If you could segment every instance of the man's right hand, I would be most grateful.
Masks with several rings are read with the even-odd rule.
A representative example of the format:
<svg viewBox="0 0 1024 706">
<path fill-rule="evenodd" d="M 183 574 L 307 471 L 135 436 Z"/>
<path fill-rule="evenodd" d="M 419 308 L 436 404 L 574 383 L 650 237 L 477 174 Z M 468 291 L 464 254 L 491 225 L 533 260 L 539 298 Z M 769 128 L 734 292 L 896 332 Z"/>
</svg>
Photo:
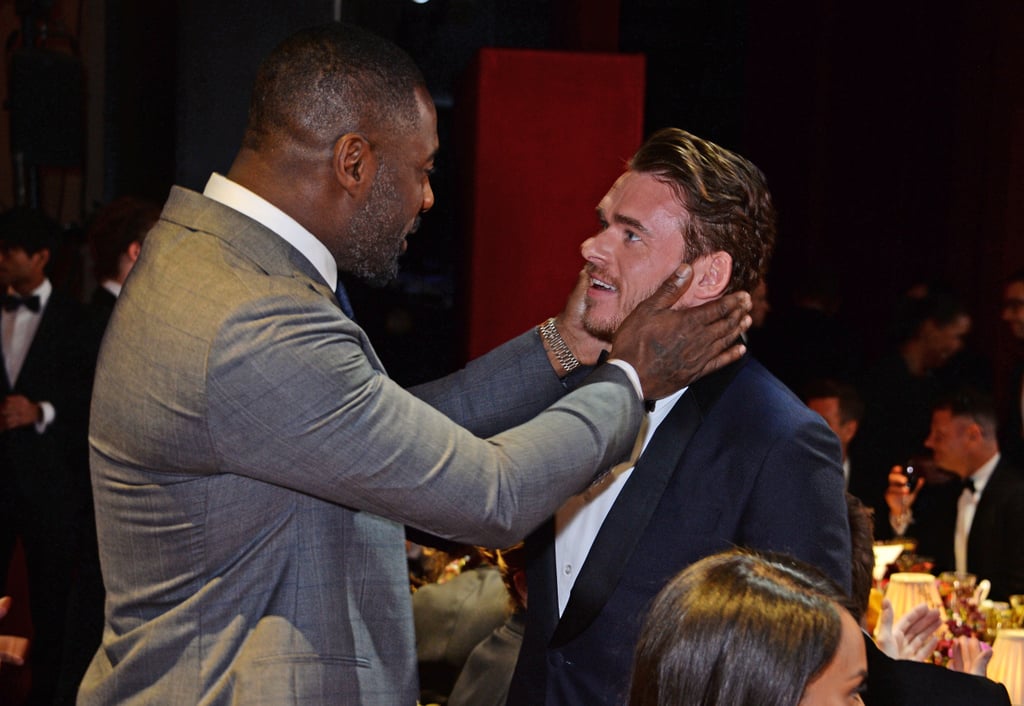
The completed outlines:
<svg viewBox="0 0 1024 706">
<path fill-rule="evenodd" d="M 638 305 L 617 330 L 612 343 L 611 356 L 629 363 L 637 370 L 645 399 L 661 399 L 686 386 L 708 373 L 739 359 L 747 349 L 737 339 L 752 323 L 748 314 L 752 304 L 747 292 L 734 293 L 693 308 L 684 307 L 678 302 L 691 283 L 693 272 L 691 266 L 683 264 L 651 297 Z"/>
<path fill-rule="evenodd" d="M 885 497 L 891 516 L 907 512 L 913 505 L 925 482 L 924 476 L 919 478 L 915 487 L 911 488 L 901 466 L 893 466 L 888 476 L 888 485 Z"/>
</svg>

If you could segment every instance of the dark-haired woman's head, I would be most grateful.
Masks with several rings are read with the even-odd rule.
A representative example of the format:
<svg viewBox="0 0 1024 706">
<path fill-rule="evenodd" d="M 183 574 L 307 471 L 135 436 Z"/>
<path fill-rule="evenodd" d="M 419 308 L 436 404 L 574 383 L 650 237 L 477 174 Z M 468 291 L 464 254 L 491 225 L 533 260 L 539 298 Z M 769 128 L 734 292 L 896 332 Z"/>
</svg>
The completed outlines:
<svg viewBox="0 0 1024 706">
<path fill-rule="evenodd" d="M 860 629 L 845 607 L 849 599 L 818 571 L 789 557 L 733 551 L 708 557 L 688 567 L 663 589 L 652 605 L 638 643 L 630 696 L 630 706 L 796 706 L 800 704 L 857 704 L 866 672 L 864 645 Z"/>
</svg>

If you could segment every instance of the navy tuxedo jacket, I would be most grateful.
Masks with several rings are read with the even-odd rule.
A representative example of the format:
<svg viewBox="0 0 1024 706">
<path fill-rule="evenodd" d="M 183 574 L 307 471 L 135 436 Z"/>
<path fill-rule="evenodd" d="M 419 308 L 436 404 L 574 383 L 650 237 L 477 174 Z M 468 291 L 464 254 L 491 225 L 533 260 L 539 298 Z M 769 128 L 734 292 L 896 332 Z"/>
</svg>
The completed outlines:
<svg viewBox="0 0 1024 706">
<path fill-rule="evenodd" d="M 838 441 L 825 422 L 750 356 L 693 384 L 659 427 L 604 522 L 577 579 L 562 618 L 558 617 L 552 520 L 527 539 L 529 596 L 526 631 L 508 704 L 622 704 L 627 693 L 634 648 L 644 616 L 653 597 L 679 571 L 702 557 L 737 546 L 790 553 L 821 568 L 842 587 L 849 588 L 851 551 Z"/>
<path fill-rule="evenodd" d="M 978 504 L 968 537 L 967 568 L 980 579 L 989 579 L 992 585 L 989 596 L 992 600 L 1005 601 L 1009 595 L 1024 593 L 1024 511 L 1024 481 L 1007 459 L 1001 458 L 984 489 Z M 955 569 L 954 542 L 958 500 L 962 490 L 958 483 L 950 483 L 940 486 L 925 486 L 914 505 L 914 522 L 907 534 L 918 540 L 917 553 L 935 559 L 934 572 Z"/>
</svg>

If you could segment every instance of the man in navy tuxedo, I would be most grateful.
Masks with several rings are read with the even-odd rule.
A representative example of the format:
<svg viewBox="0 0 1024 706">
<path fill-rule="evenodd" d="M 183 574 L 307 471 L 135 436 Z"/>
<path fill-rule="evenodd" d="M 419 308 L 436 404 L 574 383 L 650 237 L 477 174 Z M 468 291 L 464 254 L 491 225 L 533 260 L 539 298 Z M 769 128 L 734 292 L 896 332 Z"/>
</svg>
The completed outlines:
<svg viewBox="0 0 1024 706">
<path fill-rule="evenodd" d="M 997 436 L 995 404 L 988 394 L 973 388 L 964 388 L 942 399 L 933 409 L 930 433 L 924 445 L 933 451 L 936 466 L 954 474 L 954 480 L 944 483 L 927 483 L 923 477 L 911 490 L 899 466 L 890 473 L 886 498 L 893 527 L 909 524 L 908 535 L 918 540 L 917 553 L 934 559 L 936 572 L 950 570 L 972 573 L 991 582 L 990 598 L 1004 602 L 1009 595 L 1024 593 L 1024 511 L 1024 483 L 1017 470 L 1001 454 Z"/>
<path fill-rule="evenodd" d="M 635 467 L 623 463 L 582 494 L 574 497 L 527 540 L 528 609 L 526 631 L 510 693 L 509 704 L 617 704 L 626 697 L 634 647 L 649 602 L 673 575 L 698 559 L 737 545 L 789 553 L 820 568 L 845 588 L 850 582 L 850 544 L 838 440 L 822 419 L 757 362 L 748 356 L 655 403 L 638 441 L 645 446 Z M 586 297 L 585 325 L 590 333 L 607 338 L 672 269 L 684 261 L 692 265 L 695 278 L 682 303 L 693 307 L 733 291 L 752 288 L 763 277 L 775 240 L 774 210 L 761 172 L 746 159 L 676 128 L 653 134 L 598 206 L 599 231 L 580 247 L 592 282 Z"/>
</svg>

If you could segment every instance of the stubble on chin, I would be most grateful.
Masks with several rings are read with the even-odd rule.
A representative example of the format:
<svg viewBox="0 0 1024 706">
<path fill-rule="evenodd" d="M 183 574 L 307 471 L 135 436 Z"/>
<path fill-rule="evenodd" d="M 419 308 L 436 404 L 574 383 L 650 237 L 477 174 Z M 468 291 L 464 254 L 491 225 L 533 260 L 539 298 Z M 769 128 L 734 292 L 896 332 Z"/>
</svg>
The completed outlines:
<svg viewBox="0 0 1024 706">
<path fill-rule="evenodd" d="M 617 329 L 624 319 L 617 317 L 617 320 L 611 320 L 607 318 L 599 319 L 595 316 L 592 310 L 592 306 L 588 303 L 585 309 L 582 320 L 584 330 L 590 335 L 604 341 L 611 342 Z"/>
</svg>

